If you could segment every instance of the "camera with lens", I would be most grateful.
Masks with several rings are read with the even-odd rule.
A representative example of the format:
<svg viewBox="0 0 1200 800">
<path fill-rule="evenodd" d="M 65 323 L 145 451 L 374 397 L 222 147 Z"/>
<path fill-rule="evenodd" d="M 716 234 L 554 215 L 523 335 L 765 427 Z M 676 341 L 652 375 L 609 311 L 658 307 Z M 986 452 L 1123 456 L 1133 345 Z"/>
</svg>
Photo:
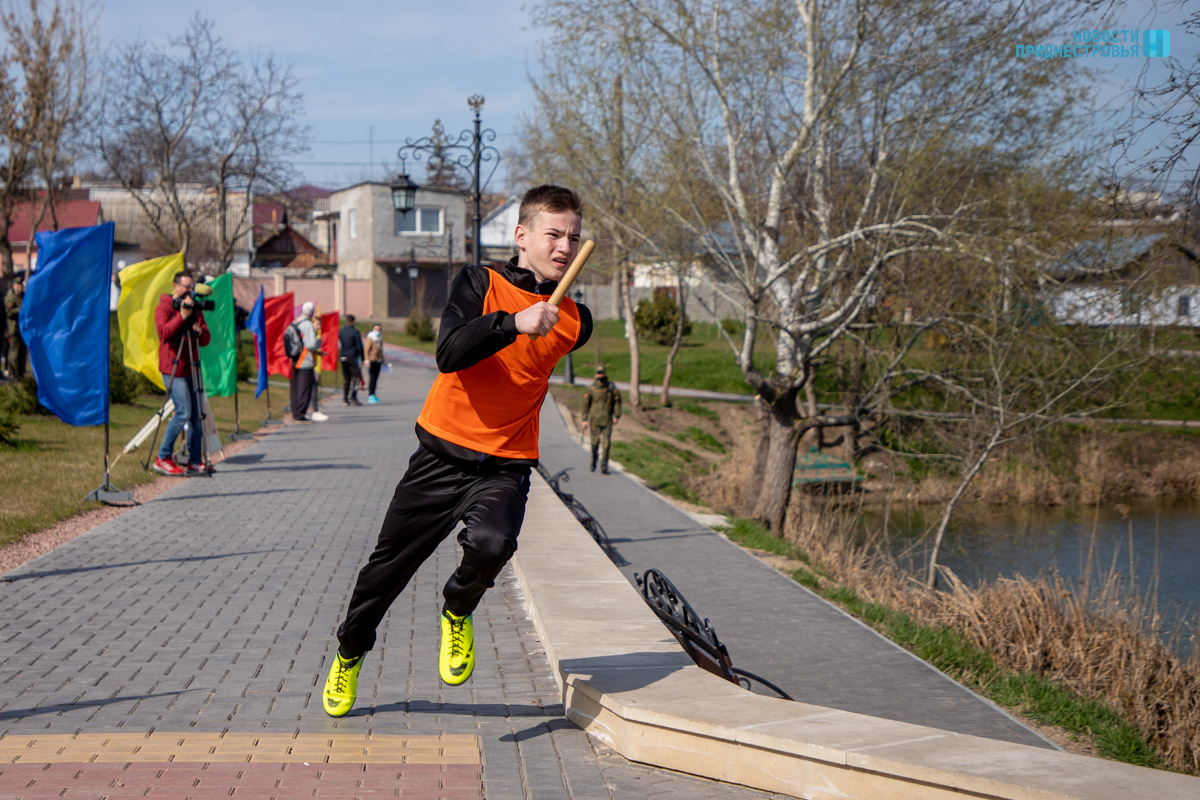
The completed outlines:
<svg viewBox="0 0 1200 800">
<path fill-rule="evenodd" d="M 194 286 L 192 291 L 179 297 L 173 298 L 172 303 L 173 308 L 177 311 L 181 309 L 185 300 L 191 300 L 193 307 L 202 311 L 211 311 L 215 309 L 215 301 L 207 297 L 212 294 L 212 287 L 205 283 L 199 283 Z"/>
</svg>

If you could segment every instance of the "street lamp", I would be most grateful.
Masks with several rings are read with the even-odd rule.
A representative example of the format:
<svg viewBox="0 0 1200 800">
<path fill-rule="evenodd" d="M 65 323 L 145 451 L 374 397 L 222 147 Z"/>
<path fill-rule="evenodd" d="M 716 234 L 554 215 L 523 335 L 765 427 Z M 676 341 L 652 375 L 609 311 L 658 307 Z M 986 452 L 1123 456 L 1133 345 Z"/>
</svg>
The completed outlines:
<svg viewBox="0 0 1200 800">
<path fill-rule="evenodd" d="M 415 206 L 416 193 L 419 185 L 412 181 L 406 172 L 402 160 L 401 172 L 397 177 L 397 181 L 391 187 L 392 201 L 394 209 L 403 215 L 412 210 Z"/>
<path fill-rule="evenodd" d="M 495 141 L 496 135 L 495 130 L 481 128 L 481 110 L 484 104 L 484 96 L 476 94 L 469 97 L 467 103 L 474 113 L 474 130 L 464 130 L 453 140 L 436 142 L 429 136 L 414 140 L 406 137 L 405 144 L 397 152 L 402 164 L 409 155 L 419 161 L 423 155 L 436 156 L 444 163 L 464 170 L 471 176 L 473 188 L 472 192 L 474 209 L 473 220 L 474 256 L 477 264 L 481 259 L 480 237 L 481 233 L 481 188 L 487 184 L 498 166 L 501 153 L 493 146 L 483 143 Z M 481 176 L 481 165 L 486 162 L 494 162 L 486 178 Z M 393 186 L 393 199 L 395 204 L 397 187 Z M 401 179 L 407 180 L 407 175 L 400 175 Z M 402 209 L 396 205 L 397 211 Z"/>
<path fill-rule="evenodd" d="M 416 307 L 415 288 L 415 284 L 419 276 L 419 270 L 415 256 L 415 248 L 410 247 L 410 257 L 408 267 L 408 274 L 410 281 L 410 291 L 409 295 L 410 301 L 410 315 Z"/>
</svg>

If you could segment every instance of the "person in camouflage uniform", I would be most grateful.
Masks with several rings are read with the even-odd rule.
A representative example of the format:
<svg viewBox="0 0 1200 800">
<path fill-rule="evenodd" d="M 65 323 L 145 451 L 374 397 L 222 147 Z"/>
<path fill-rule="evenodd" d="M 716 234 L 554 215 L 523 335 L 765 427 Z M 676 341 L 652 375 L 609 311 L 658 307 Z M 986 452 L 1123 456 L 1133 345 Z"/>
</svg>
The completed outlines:
<svg viewBox="0 0 1200 800">
<path fill-rule="evenodd" d="M 4 307 L 5 315 L 8 321 L 8 336 L 9 348 L 7 358 L 8 377 L 18 381 L 23 379 L 26 370 L 27 348 L 19 328 L 19 317 L 25 289 L 23 277 L 18 276 L 13 282 L 4 299 Z"/>
<path fill-rule="evenodd" d="M 590 431 L 591 453 L 591 471 L 595 471 L 601 444 L 603 450 L 600 460 L 601 472 L 607 475 L 612 428 L 621 416 L 621 400 L 620 393 L 616 386 L 608 381 L 605 368 L 599 365 L 596 370 L 594 382 L 590 385 L 585 396 L 583 411 L 583 428 Z"/>
</svg>

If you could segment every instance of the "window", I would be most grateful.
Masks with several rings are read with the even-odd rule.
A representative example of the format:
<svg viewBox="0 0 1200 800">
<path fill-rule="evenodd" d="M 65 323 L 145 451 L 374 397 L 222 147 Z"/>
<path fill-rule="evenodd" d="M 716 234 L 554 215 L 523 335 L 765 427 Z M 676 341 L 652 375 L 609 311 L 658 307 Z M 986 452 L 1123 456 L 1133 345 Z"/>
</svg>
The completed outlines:
<svg viewBox="0 0 1200 800">
<path fill-rule="evenodd" d="M 442 207 L 436 207 L 424 206 L 415 208 L 406 214 L 396 213 L 396 234 L 401 235 L 441 235 L 443 231 Z"/>
<path fill-rule="evenodd" d="M 1177 317 L 1182 318 L 1191 317 L 1191 301 L 1192 299 L 1190 295 L 1179 295 L 1177 302 Z"/>
<path fill-rule="evenodd" d="M 348 237 L 352 239 L 357 238 L 357 209 L 352 208 L 348 210 L 347 217 L 347 225 Z"/>
</svg>

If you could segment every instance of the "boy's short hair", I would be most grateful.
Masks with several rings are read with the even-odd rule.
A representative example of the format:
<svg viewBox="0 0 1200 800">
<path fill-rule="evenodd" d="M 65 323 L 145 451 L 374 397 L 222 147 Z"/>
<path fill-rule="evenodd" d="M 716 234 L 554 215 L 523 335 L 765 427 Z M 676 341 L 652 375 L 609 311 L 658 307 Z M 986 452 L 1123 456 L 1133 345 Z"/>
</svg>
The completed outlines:
<svg viewBox="0 0 1200 800">
<path fill-rule="evenodd" d="M 561 186 L 550 184 L 543 184 L 530 189 L 524 194 L 519 210 L 518 224 L 528 227 L 537 213 L 544 211 L 555 213 L 570 211 L 582 216 L 582 203 L 578 195 L 574 191 Z"/>
<path fill-rule="evenodd" d="M 180 284 L 182 280 L 186 278 L 195 281 L 193 277 L 188 271 L 184 270 L 175 274 L 173 278 L 173 284 Z"/>
<path fill-rule="evenodd" d="M 345 322 L 352 323 L 356 322 L 356 317 L 352 314 L 345 314 Z"/>
</svg>

